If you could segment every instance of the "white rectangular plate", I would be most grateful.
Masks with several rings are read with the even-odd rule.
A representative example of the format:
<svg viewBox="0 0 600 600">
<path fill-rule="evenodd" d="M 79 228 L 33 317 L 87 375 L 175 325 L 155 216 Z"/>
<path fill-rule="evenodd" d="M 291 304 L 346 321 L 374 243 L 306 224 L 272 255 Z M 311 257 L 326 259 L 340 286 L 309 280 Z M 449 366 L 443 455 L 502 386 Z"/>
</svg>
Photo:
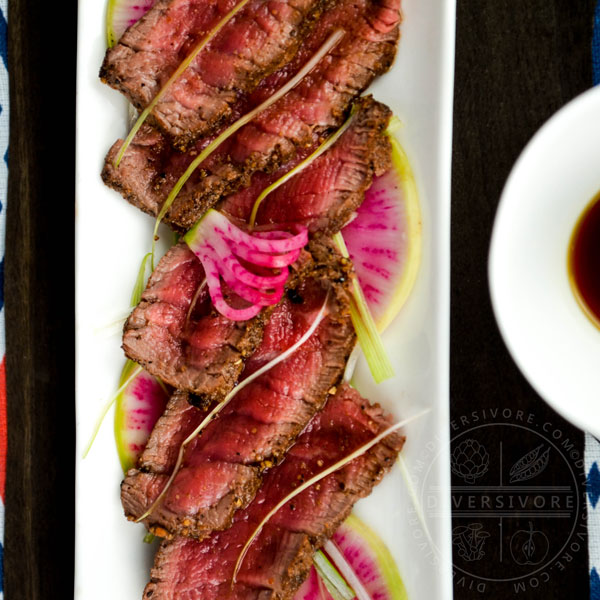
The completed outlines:
<svg viewBox="0 0 600 600">
<path fill-rule="evenodd" d="M 370 497 L 358 503 L 355 511 L 382 537 L 395 558 L 411 599 L 439 600 L 452 598 L 450 485 L 449 478 L 449 300 L 450 176 L 454 49 L 455 0 L 403 0 L 404 21 L 398 57 L 392 69 L 370 89 L 377 99 L 388 104 L 404 123 L 399 136 L 413 166 L 421 199 L 423 219 L 423 261 L 416 285 L 409 300 L 384 337 L 397 376 L 379 386 L 373 384 L 365 365 L 359 362 L 356 379 L 361 392 L 372 401 L 378 401 L 400 419 L 428 407 L 430 412 L 406 428 L 407 442 L 402 454 L 405 475 L 399 464 Z M 142 255 L 148 251 L 153 221 L 102 184 L 100 174 L 105 154 L 116 138 L 126 133 L 127 111 L 123 97 L 99 82 L 98 72 L 105 50 L 105 0 L 79 1 L 77 109 L 76 232 L 76 410 L 77 434 L 76 481 L 76 600 L 141 600 L 155 548 L 143 543 L 144 527 L 125 521 L 119 499 L 119 485 L 122 475 L 115 447 L 110 412 L 86 460 L 81 457 L 104 403 L 114 394 L 124 360 L 118 328 L 108 326 L 128 309 L 131 290 Z"/>
</svg>

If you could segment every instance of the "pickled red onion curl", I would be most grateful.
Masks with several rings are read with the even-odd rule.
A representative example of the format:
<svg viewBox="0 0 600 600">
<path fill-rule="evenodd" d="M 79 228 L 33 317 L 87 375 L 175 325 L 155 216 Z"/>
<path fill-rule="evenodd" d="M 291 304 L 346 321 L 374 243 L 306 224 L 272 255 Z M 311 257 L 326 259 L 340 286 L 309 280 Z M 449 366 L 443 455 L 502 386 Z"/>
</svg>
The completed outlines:
<svg viewBox="0 0 600 600">
<path fill-rule="evenodd" d="M 201 262 L 206 273 L 206 280 L 213 305 L 226 318 L 237 321 L 247 320 L 257 315 L 263 307 L 275 305 L 281 300 L 289 273 L 288 267 L 297 260 L 301 250 L 308 242 L 308 231 L 306 227 L 296 226 L 296 234 L 283 231 L 257 232 L 251 235 L 231 223 L 225 216 L 211 208 L 184 237 L 184 240 Z M 250 305 L 244 308 L 234 308 L 227 302 L 223 293 L 222 282 L 226 283 L 231 290 Z M 242 264 L 239 259 L 256 266 L 274 270 L 269 275 L 260 275 L 251 271 Z"/>
</svg>

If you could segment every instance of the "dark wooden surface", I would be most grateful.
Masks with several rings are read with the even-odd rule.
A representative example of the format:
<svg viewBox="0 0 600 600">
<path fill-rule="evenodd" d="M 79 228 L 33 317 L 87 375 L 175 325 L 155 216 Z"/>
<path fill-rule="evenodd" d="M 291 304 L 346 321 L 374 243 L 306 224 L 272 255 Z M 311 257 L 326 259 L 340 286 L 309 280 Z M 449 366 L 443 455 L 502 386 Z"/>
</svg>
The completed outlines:
<svg viewBox="0 0 600 600">
<path fill-rule="evenodd" d="M 9 448 L 6 504 L 5 591 L 7 600 L 69 598 L 73 594 L 74 428 L 74 312 L 73 252 L 76 5 L 9 0 L 9 57 L 11 72 L 11 140 L 6 265 L 7 365 Z M 502 186 L 515 159 L 535 130 L 558 108 L 591 84 L 590 52 L 592 0 L 490 0 L 486 2 L 458 0 L 453 169 L 451 373 L 452 414 L 455 419 L 485 407 L 520 408 L 557 427 L 582 450 L 583 435 L 567 425 L 538 398 L 515 368 L 500 338 L 490 308 L 486 271 L 489 237 Z M 576 553 L 563 571 L 551 573 L 548 582 L 518 592 L 521 598 L 588 598 L 586 548 Z M 455 598 L 514 596 L 516 592 L 504 583 L 487 583 L 485 593 L 471 589 L 458 572 L 455 578 Z M 496 569 L 500 559 L 491 548 L 483 562 L 482 580 Z"/>
<path fill-rule="evenodd" d="M 583 434 L 567 424 L 540 399 L 517 370 L 502 341 L 492 313 L 487 280 L 487 258 L 493 221 L 503 186 L 518 155 L 538 128 L 560 107 L 592 84 L 590 47 L 594 0 L 496 0 L 485 2 L 458 0 L 452 191 L 451 390 L 451 411 L 454 424 L 450 436 L 457 436 L 453 449 L 467 437 L 485 441 L 493 465 L 503 441 L 506 458 L 516 459 L 540 444 L 548 445 L 544 439 L 515 427 L 517 409 L 532 417 L 528 428 L 539 431 L 548 422 L 561 438 L 573 440 L 578 453 L 583 451 Z M 508 581 L 534 569 L 522 569 L 510 555 L 510 531 L 528 529 L 530 523 L 515 513 L 504 520 L 504 553 L 500 555 L 490 520 L 454 518 L 454 528 L 479 522 L 493 535 L 485 541 L 485 556 L 478 563 L 462 561 L 454 552 L 455 598 L 508 597 L 556 599 L 589 597 L 586 549 L 581 547 L 562 571 L 562 563 L 543 561 L 545 568 L 534 576 Z M 566 537 L 556 534 L 573 525 L 573 519 L 533 519 L 533 526 L 549 538 L 550 554 L 559 551 Z M 569 472 L 560 466 L 553 448 L 550 465 L 556 464 L 555 470 L 546 469 L 544 484 L 559 486 L 568 484 Z M 460 436 L 471 427 L 484 423 L 493 423 L 478 438 L 477 431 Z M 583 471 L 570 463 L 577 472 L 580 500 L 584 502 Z M 512 409 L 510 417 L 490 417 L 490 409 Z M 468 495 L 456 491 L 453 495 L 455 504 Z M 576 525 L 576 532 L 586 531 L 581 516 Z M 454 474 L 453 485 L 465 484 Z M 457 565 L 478 576 L 467 576 Z M 467 426 L 460 426 L 460 418 L 467 418 Z M 481 420 L 469 418 L 474 410 Z M 487 581 L 493 576 L 500 581 Z"/>
<path fill-rule="evenodd" d="M 5 595 L 14 600 L 35 600 L 73 597 L 74 537 L 74 255 L 73 251 L 76 9 L 76 2 L 65 3 L 59 8 L 51 3 L 10 0 L 9 5 L 9 58 L 11 102 L 10 168 L 5 271 L 5 308 L 8 351 L 6 360 L 8 436 L 5 551 Z"/>
</svg>

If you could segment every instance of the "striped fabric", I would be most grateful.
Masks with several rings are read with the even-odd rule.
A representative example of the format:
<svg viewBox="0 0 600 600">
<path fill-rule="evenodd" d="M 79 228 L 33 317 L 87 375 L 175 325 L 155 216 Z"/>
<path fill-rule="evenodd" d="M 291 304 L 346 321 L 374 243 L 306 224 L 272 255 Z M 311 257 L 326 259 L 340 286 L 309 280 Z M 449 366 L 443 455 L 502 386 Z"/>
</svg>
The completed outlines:
<svg viewBox="0 0 600 600">
<path fill-rule="evenodd" d="M 4 516 L 5 481 L 6 477 L 6 454 L 7 444 L 6 411 L 5 360 L 4 311 L 4 262 L 8 161 L 9 121 L 9 101 L 7 53 L 7 0 L 0 0 L 0 53 L 2 60 L 0 67 L 0 600 L 4 598 L 3 589 L 4 574 L 3 569 Z"/>
<path fill-rule="evenodd" d="M 600 443 L 591 434 L 586 434 L 585 447 L 585 465 L 587 476 L 586 484 L 587 492 L 587 503 L 588 545 L 590 576 L 590 599 L 595 600 L 600 600 Z"/>
</svg>

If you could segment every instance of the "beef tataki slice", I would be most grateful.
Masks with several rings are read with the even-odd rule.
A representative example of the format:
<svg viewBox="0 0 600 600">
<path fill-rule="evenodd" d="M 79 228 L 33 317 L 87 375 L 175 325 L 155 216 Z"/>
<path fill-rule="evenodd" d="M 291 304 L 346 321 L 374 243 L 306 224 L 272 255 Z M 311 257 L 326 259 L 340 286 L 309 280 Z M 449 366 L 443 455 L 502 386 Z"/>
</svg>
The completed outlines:
<svg viewBox="0 0 600 600">
<path fill-rule="evenodd" d="M 372 405 L 344 383 L 321 413 L 316 416 L 288 453 L 284 461 L 265 476 L 263 485 L 252 504 L 236 514 L 232 527 L 225 531 L 216 532 L 202 542 L 181 537 L 162 544 L 155 559 L 150 582 L 143 593 L 146 600 L 217 600 L 242 599 L 247 600 L 290 599 L 309 573 L 314 553 L 335 531 L 349 513 L 357 500 L 368 495 L 394 463 L 405 439 L 398 434 L 390 435 L 363 455 L 306 490 L 282 507 L 268 522 L 250 547 L 238 573 L 236 585 L 232 587 L 232 578 L 235 566 L 243 547 L 258 525 L 273 507 L 297 486 L 343 458 L 384 430 L 391 422 L 377 405 Z"/>
<path fill-rule="evenodd" d="M 348 278 L 344 276 L 344 283 L 332 283 L 311 277 L 306 278 L 274 310 L 265 328 L 262 344 L 246 363 L 243 378 L 252 373 L 293 345 L 307 331 L 326 300 L 328 312 L 313 334 L 294 353 L 243 388 L 199 436 L 187 446 L 182 465 L 165 496 L 144 522 L 159 536 L 179 534 L 202 538 L 212 531 L 228 528 L 236 511 L 251 502 L 260 484 L 262 472 L 280 461 L 310 420 L 323 406 L 342 376 L 347 358 L 354 345 L 355 337 L 349 314 L 349 299 L 346 289 Z M 150 455 L 142 454 L 138 470 L 130 470 L 122 486 L 121 498 L 127 517 L 137 519 L 147 511 L 162 490 L 172 470 L 173 444 L 179 451 L 181 422 L 186 422 L 186 435 L 190 434 L 203 417 L 197 412 L 193 419 L 179 417 L 177 412 L 189 410 L 179 396 L 169 406 L 168 424 L 160 419 L 148 443 Z M 172 443 L 167 437 L 172 428 Z M 157 459 L 157 454 L 169 457 Z M 159 443 L 162 450 L 156 452 Z"/>
<path fill-rule="evenodd" d="M 149 372 L 174 387 L 198 394 L 206 401 L 219 400 L 234 386 L 243 368 L 244 361 L 254 350 L 260 341 L 266 314 L 261 313 L 251 320 L 236 322 L 228 319 L 213 309 L 206 287 L 199 289 L 204 279 L 204 271 L 201 263 L 185 243 L 180 243 L 174 247 L 161 259 L 151 277 L 138 305 L 126 321 L 123 338 L 123 348 L 127 356 L 141 365 Z M 190 310 L 195 297 L 195 304 Z"/>
<path fill-rule="evenodd" d="M 347 31 L 340 43 L 290 92 L 227 140 L 204 161 L 185 184 L 164 218 L 176 230 L 188 230 L 200 216 L 224 197 L 249 186 L 254 173 L 273 171 L 292 160 L 301 152 L 314 147 L 343 123 L 353 100 L 380 74 L 388 69 L 394 59 L 399 33 L 399 0 L 341 0 L 325 13 L 290 65 L 263 81 L 249 100 L 248 107 L 259 103 L 291 77 L 337 27 L 346 27 Z M 173 152 L 164 138 L 149 126 L 141 129 L 117 169 L 113 164 L 123 141 L 116 142 L 107 155 L 102 175 L 106 184 L 120 192 L 128 201 L 150 214 L 156 215 L 176 182 L 208 140 L 202 140 L 187 155 Z M 384 27 L 378 14 L 396 14 L 395 20 Z"/>
<path fill-rule="evenodd" d="M 272 307 L 267 307 L 256 317 L 247 321 L 235 322 L 224 317 L 213 308 L 206 287 L 202 287 L 204 272 L 202 264 L 183 241 L 169 250 L 159 263 L 149 280 L 140 302 L 125 323 L 123 339 L 123 348 L 127 356 L 140 364 L 149 372 L 176 388 L 197 395 L 196 401 L 205 404 L 222 399 L 235 385 L 244 367 L 244 360 L 254 352 L 261 339 L 263 328 Z M 333 279 L 347 276 L 351 268 L 338 253 L 330 239 L 323 238 L 310 242 L 293 265 L 286 286 L 291 290 L 305 277 Z"/>
<path fill-rule="evenodd" d="M 391 114 L 390 108 L 366 96 L 355 103 L 355 113 L 349 127 L 335 144 L 306 168 L 270 194 L 263 200 L 257 213 L 256 225 L 263 225 L 300 223 L 308 227 L 311 232 L 321 231 L 327 234 L 334 234 L 340 230 L 363 201 L 365 191 L 371 184 L 374 175 L 381 175 L 391 167 L 391 145 L 385 133 Z M 225 199 L 219 206 L 220 211 L 248 223 L 255 201 L 263 190 L 276 181 L 289 170 L 289 164 L 271 174 L 258 173 L 254 175 L 251 186 Z"/>
<path fill-rule="evenodd" d="M 310 31 L 327 0 L 252 0 L 219 32 L 191 63 L 180 77 L 171 84 L 150 115 L 150 120 L 169 136 L 176 147 L 184 150 L 197 138 L 211 133 L 217 125 L 229 123 L 234 115 L 234 107 L 243 95 L 253 90 L 260 81 L 287 63 L 295 54 L 304 37 Z M 210 5 L 203 0 L 176 1 L 153 7 L 140 22 L 132 27 L 115 47 L 108 50 L 101 71 L 103 81 L 123 92 L 138 109 L 144 109 L 194 47 L 216 23 L 217 17 L 222 17 L 221 2 Z M 164 40 L 173 41 L 173 31 L 184 33 L 171 47 Z M 189 30 L 189 19 L 198 22 L 198 29 Z M 208 13 L 198 17 L 197 12 Z"/>
<path fill-rule="evenodd" d="M 236 0 L 157 0 L 149 11 L 134 24 L 126 30 L 116 45 L 107 51 L 100 73 L 101 79 L 124 94 L 135 107 L 141 109 L 148 105 L 181 62 L 199 41 L 237 4 Z"/>
</svg>

